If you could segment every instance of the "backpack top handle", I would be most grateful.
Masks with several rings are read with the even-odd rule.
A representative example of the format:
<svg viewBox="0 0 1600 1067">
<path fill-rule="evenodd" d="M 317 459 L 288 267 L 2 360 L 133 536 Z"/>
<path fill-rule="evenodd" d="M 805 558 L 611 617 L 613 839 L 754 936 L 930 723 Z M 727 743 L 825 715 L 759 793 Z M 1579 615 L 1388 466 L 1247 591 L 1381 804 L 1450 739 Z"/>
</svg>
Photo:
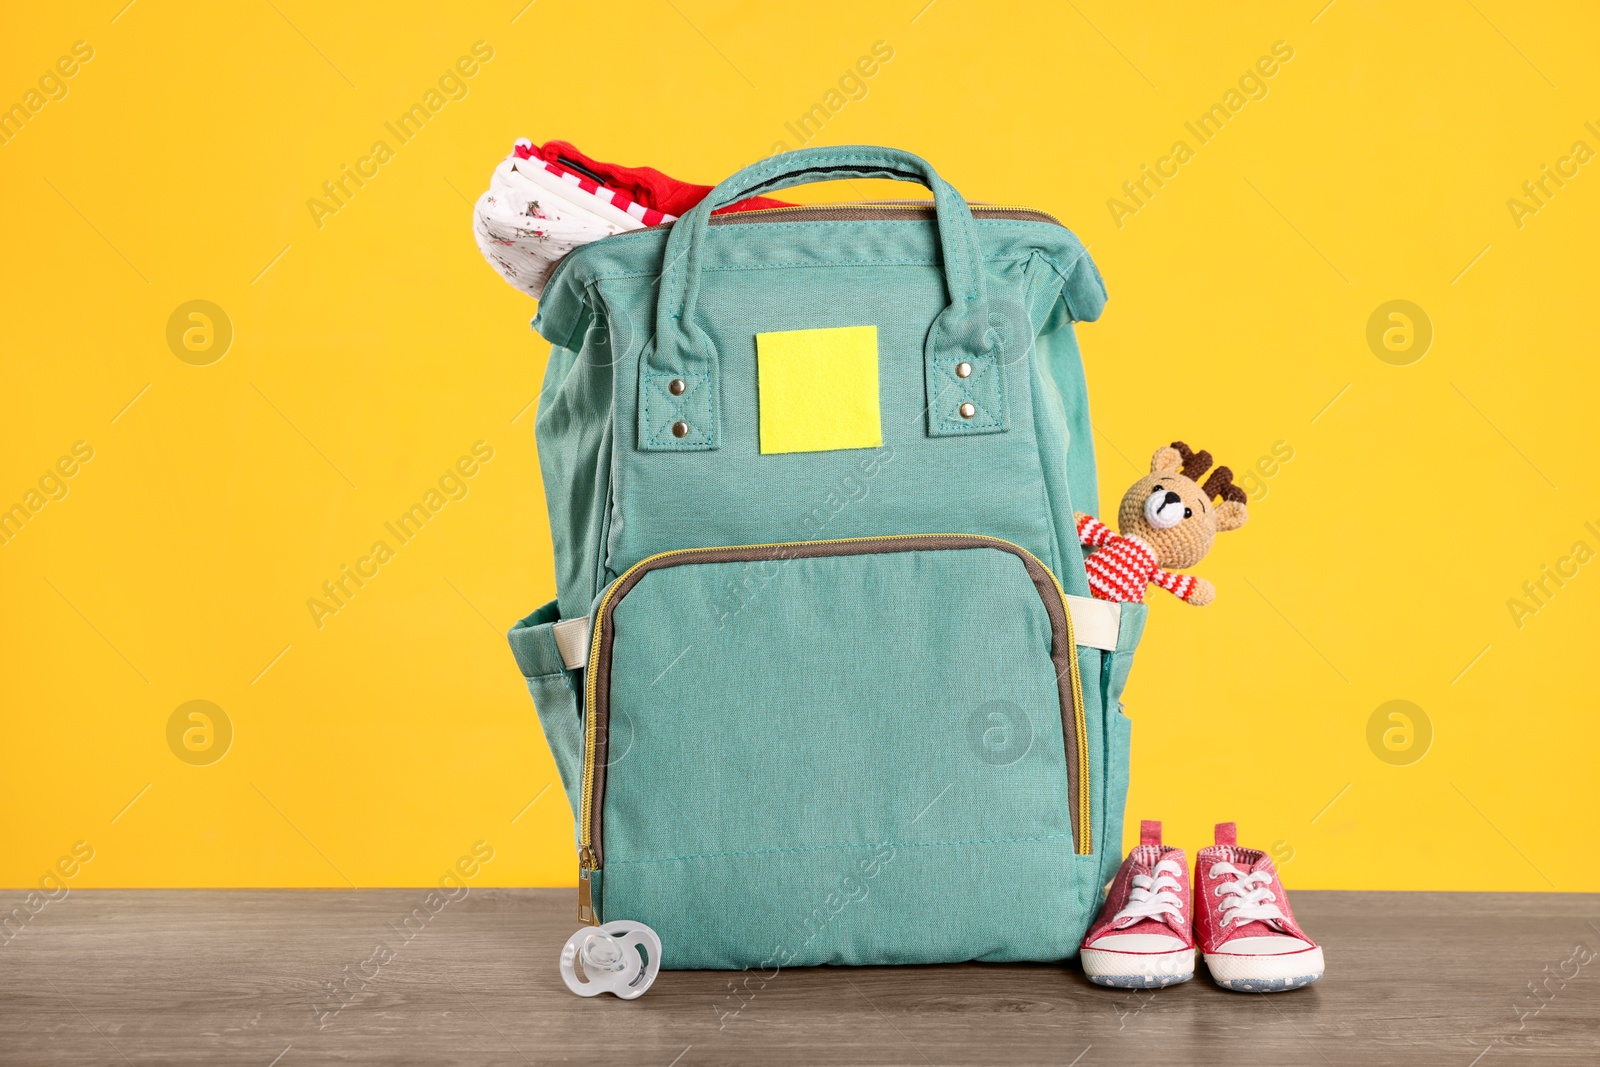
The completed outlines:
<svg viewBox="0 0 1600 1067">
<path fill-rule="evenodd" d="M 640 425 L 639 445 L 645 451 L 710 451 L 720 445 L 720 378 L 717 352 L 707 333 L 695 321 L 705 240 L 712 211 L 751 196 L 810 182 L 848 178 L 882 178 L 920 183 L 933 193 L 948 305 L 931 324 L 924 348 L 928 435 L 949 436 L 1002 431 L 1005 426 L 975 425 L 938 402 L 954 381 L 954 365 L 969 362 L 972 378 L 981 374 L 1001 388 L 1001 367 L 1025 351 L 1031 332 L 1022 302 L 987 285 L 973 216 L 964 199 L 921 158 L 905 151 L 865 146 L 804 149 L 775 156 L 742 169 L 713 188 L 705 199 L 673 225 L 665 247 L 657 307 L 655 337 L 641 357 L 641 383 L 667 376 L 691 376 L 706 391 L 703 430 L 688 438 L 674 438 L 665 427 Z"/>
</svg>

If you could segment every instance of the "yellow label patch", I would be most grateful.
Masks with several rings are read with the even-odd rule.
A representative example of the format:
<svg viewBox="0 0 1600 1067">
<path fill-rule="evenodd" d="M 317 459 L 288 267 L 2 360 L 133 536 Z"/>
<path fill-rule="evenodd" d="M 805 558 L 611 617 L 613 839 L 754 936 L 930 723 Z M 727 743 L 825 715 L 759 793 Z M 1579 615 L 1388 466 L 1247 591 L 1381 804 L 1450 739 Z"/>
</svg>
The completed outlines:
<svg viewBox="0 0 1600 1067">
<path fill-rule="evenodd" d="M 771 454 L 879 447 L 882 443 L 876 325 L 757 333 L 760 452 Z"/>
</svg>

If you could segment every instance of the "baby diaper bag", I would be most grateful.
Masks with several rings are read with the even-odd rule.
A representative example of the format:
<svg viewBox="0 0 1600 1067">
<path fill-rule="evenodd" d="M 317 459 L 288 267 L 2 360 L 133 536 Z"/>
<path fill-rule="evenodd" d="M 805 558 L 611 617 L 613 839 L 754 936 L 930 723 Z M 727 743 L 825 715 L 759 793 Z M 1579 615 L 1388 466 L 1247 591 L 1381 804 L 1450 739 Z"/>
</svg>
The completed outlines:
<svg viewBox="0 0 1600 1067">
<path fill-rule="evenodd" d="M 1072 324 L 1099 316 L 1106 291 L 1080 241 L 1051 216 L 1029 209 L 968 203 L 923 160 L 900 150 L 850 146 L 791 151 L 740 170 L 674 223 L 610 236 L 572 251 L 551 276 L 533 326 L 553 347 L 538 404 L 536 436 L 553 540 L 558 597 L 517 623 L 508 635 L 575 816 L 581 919 L 642 921 L 660 934 L 668 968 L 734 968 L 1066 959 L 1072 956 L 1119 861 L 1131 734 L 1119 701 L 1146 609 L 1091 599 L 1073 511 L 1096 512 L 1097 490 L 1085 382 Z M 883 177 L 922 184 L 934 198 L 712 213 L 743 198 L 812 181 Z"/>
</svg>

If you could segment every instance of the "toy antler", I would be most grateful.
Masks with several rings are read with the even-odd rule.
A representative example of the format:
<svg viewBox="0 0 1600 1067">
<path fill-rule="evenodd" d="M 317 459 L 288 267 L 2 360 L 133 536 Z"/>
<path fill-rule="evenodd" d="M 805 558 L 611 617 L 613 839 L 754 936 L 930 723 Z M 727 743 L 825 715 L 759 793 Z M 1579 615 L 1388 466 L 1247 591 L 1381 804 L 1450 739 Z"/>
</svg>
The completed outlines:
<svg viewBox="0 0 1600 1067">
<path fill-rule="evenodd" d="M 1214 498 L 1220 496 L 1225 500 L 1234 501 L 1242 504 L 1247 502 L 1248 496 L 1243 489 L 1233 484 L 1231 469 L 1225 466 L 1217 467 L 1202 487 L 1207 496 Z"/>
<path fill-rule="evenodd" d="M 1183 462 L 1182 475 L 1198 483 L 1200 479 L 1211 466 L 1213 458 L 1209 452 L 1202 450 L 1198 452 L 1193 451 L 1184 442 L 1176 441 L 1170 446 L 1178 452 Z"/>
</svg>

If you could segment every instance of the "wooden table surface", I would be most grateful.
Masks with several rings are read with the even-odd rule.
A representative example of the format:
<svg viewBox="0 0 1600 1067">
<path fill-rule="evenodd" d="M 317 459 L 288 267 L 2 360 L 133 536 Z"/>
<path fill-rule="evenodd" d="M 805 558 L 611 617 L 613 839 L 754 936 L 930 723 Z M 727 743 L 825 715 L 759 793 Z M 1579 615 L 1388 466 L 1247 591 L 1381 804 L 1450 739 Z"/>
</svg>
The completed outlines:
<svg viewBox="0 0 1600 1067">
<path fill-rule="evenodd" d="M 403 927 L 426 891 L 75 891 L 42 909 L 0 949 L 0 1064 L 200 1064 L 290 1067 L 313 1063 L 702 1065 L 707 1064 L 1074 1064 L 1403 1065 L 1600 1064 L 1600 895 L 1296 892 L 1296 914 L 1326 948 L 1328 977 L 1307 990 L 1275 995 L 1227 994 L 1204 979 L 1158 992 L 1121 992 L 1093 987 L 1074 966 L 959 965 L 787 971 L 742 998 L 730 992 L 727 972 L 665 972 L 639 1001 L 574 998 L 556 972 L 557 951 L 576 927 L 570 890 L 476 890 Z M 393 957 L 373 956 L 379 941 Z"/>
</svg>

